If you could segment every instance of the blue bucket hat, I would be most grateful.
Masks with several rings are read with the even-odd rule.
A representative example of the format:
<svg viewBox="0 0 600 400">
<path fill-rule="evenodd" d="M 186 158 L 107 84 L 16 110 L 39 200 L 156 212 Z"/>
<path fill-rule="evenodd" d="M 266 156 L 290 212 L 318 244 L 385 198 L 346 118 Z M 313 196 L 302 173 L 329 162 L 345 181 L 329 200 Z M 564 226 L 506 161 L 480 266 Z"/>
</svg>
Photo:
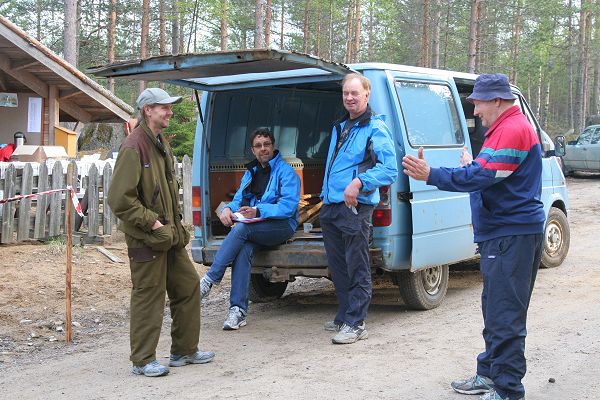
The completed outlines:
<svg viewBox="0 0 600 400">
<path fill-rule="evenodd" d="M 504 74 L 482 74 L 476 79 L 473 93 L 467 97 L 467 100 L 471 100 L 490 101 L 498 98 L 506 100 L 513 100 L 517 98 L 512 92 L 509 83 L 508 77 Z"/>
</svg>

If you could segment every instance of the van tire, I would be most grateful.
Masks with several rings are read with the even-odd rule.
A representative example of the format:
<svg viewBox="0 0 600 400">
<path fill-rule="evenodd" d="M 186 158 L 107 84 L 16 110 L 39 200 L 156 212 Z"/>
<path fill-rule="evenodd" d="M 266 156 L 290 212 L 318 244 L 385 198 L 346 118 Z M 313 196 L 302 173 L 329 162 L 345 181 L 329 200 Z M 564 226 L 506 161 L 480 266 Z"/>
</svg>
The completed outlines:
<svg viewBox="0 0 600 400">
<path fill-rule="evenodd" d="M 276 299 L 282 296 L 287 287 L 287 282 L 270 282 L 261 274 L 251 274 L 249 288 L 249 300 L 256 303 L 265 302 Z"/>
<path fill-rule="evenodd" d="M 438 307 L 442 302 L 447 292 L 449 275 L 449 268 L 447 264 L 413 272 L 409 271 L 402 271 L 394 275 L 396 283 L 399 287 L 400 294 L 405 303 L 409 308 L 417 310 L 429 310 Z"/>
<path fill-rule="evenodd" d="M 546 223 L 543 238 L 543 249 L 541 259 L 541 267 L 546 268 L 554 268 L 560 266 L 567 255 L 570 245 L 570 230 L 567 217 L 563 211 L 556 207 L 551 207 L 549 213 Z"/>
</svg>

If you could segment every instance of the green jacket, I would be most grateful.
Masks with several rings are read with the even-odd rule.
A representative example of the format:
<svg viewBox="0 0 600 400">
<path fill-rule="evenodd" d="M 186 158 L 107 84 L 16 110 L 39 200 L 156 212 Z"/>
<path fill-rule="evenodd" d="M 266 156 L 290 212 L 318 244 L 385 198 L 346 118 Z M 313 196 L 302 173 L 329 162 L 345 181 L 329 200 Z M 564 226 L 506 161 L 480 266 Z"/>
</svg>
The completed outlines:
<svg viewBox="0 0 600 400">
<path fill-rule="evenodd" d="M 120 220 L 119 229 L 125 233 L 126 243 L 129 248 L 139 248 L 148 247 L 156 251 L 166 251 L 172 247 L 183 248 L 189 241 L 189 234 L 182 225 L 181 209 L 179 205 L 179 186 L 175 174 L 172 154 L 169 143 L 163 138 L 160 142 L 143 120 L 122 143 L 116 163 L 108 194 L 108 205 Z M 166 226 L 153 231 L 151 229 L 157 219 Z"/>
</svg>

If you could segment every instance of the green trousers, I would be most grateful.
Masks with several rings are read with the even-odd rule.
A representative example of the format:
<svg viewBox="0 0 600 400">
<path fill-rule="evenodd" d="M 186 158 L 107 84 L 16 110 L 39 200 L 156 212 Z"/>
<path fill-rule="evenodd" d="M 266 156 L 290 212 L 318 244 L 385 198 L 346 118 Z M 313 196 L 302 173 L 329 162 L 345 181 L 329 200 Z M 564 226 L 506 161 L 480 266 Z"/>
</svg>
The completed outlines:
<svg viewBox="0 0 600 400">
<path fill-rule="evenodd" d="M 186 355 L 195 353 L 198 347 L 200 326 L 200 302 L 199 277 L 185 249 L 178 249 L 172 248 L 165 252 L 152 251 L 148 248 L 138 249 L 129 248 L 129 253 L 132 284 L 130 315 L 130 337 L 131 355 L 130 360 L 137 366 L 142 366 L 156 359 L 156 351 L 163 320 L 166 292 L 169 298 L 172 321 L 171 334 L 172 339 L 171 354 Z"/>
</svg>

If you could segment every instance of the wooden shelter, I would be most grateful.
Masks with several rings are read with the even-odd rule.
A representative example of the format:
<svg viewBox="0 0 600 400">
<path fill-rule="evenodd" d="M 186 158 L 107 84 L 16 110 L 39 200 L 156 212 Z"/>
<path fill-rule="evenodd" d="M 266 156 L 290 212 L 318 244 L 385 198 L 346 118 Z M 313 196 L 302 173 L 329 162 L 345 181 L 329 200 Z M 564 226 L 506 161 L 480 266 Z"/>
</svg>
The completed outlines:
<svg viewBox="0 0 600 400">
<path fill-rule="evenodd" d="M 0 122 L 0 143 L 13 143 L 13 133 L 20 131 L 25 134 L 28 144 L 41 145 L 61 145 L 60 135 L 65 131 L 58 130 L 59 141 L 56 136 L 60 122 L 125 122 L 134 111 L 131 107 L 30 36 L 4 17 L 0 15 Z"/>
</svg>

